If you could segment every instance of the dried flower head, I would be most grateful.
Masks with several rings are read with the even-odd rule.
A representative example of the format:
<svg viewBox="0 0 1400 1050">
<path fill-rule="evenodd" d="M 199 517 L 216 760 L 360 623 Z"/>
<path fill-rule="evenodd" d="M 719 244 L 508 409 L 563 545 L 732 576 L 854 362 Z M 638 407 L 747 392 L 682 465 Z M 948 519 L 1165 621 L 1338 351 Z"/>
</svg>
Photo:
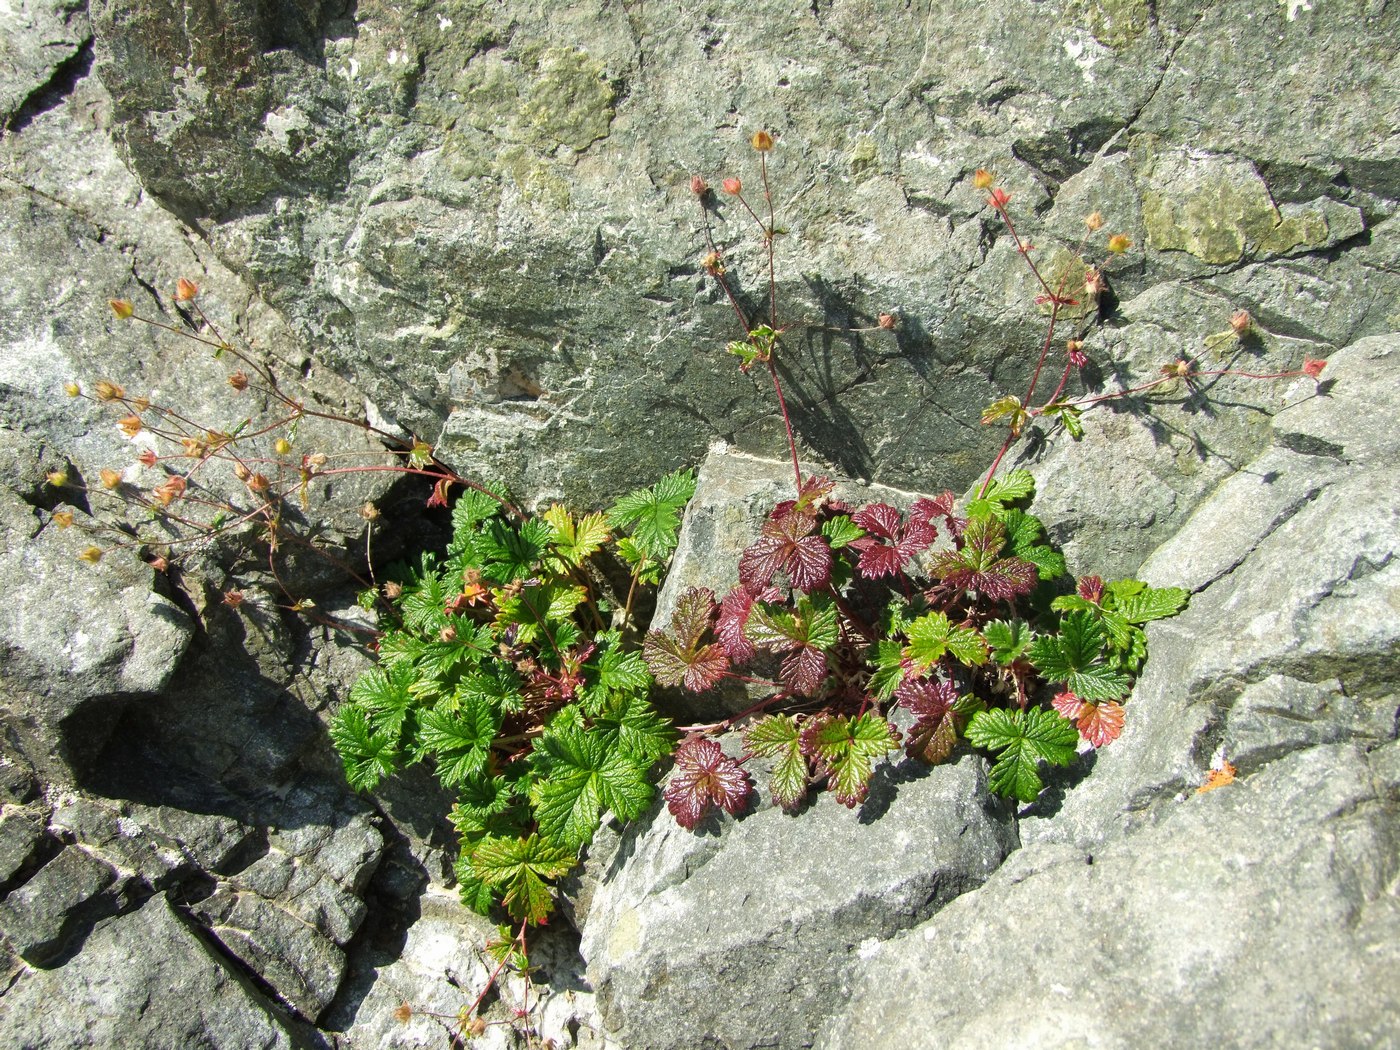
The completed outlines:
<svg viewBox="0 0 1400 1050">
<path fill-rule="evenodd" d="M 268 478 L 260 473 L 253 473 L 245 482 L 246 486 L 254 493 L 266 493 L 270 488 L 270 482 Z"/>
<path fill-rule="evenodd" d="M 1105 222 L 1104 218 L 1100 212 L 1094 211 L 1084 219 L 1085 224 L 1090 232 L 1095 232 L 1102 228 Z"/>
<path fill-rule="evenodd" d="M 1253 318 L 1247 310 L 1239 310 L 1230 317 L 1230 327 L 1237 337 L 1244 337 L 1253 329 Z"/>
<path fill-rule="evenodd" d="M 134 437 L 142 431 L 143 427 L 143 423 L 139 416 L 133 414 L 122 418 L 118 422 L 118 426 L 127 437 Z"/>
<path fill-rule="evenodd" d="M 751 144 L 756 151 L 762 152 L 766 152 L 772 149 L 774 144 L 773 136 L 765 130 L 758 130 L 753 135 L 751 139 Z"/>
<path fill-rule="evenodd" d="M 990 188 L 994 181 L 994 177 L 993 173 L 985 169 L 978 168 L 974 173 L 973 180 L 974 187 L 979 190 L 985 190 Z"/>
<path fill-rule="evenodd" d="M 235 463 L 233 467 L 233 471 L 238 480 L 246 482 L 251 478 L 251 470 L 242 463 Z"/>
<path fill-rule="evenodd" d="M 1172 363 L 1162 366 L 1159 371 L 1164 376 L 1172 378 L 1189 379 L 1194 373 L 1194 363 L 1185 359 L 1178 359 Z"/>
<path fill-rule="evenodd" d="M 723 275 L 726 271 L 719 253 L 713 251 L 706 254 L 702 259 L 702 267 L 705 271 L 713 276 Z"/>
<path fill-rule="evenodd" d="M 244 593 L 237 589 L 230 589 L 222 593 L 222 604 L 235 609 L 239 608 L 243 603 L 245 599 Z"/>
<path fill-rule="evenodd" d="M 894 330 L 896 326 L 897 320 L 895 316 L 889 313 L 881 313 L 878 318 L 878 325 L 881 329 L 890 330 Z"/>
<path fill-rule="evenodd" d="M 169 570 L 170 564 L 168 558 L 162 555 L 154 555 L 148 559 L 147 563 L 154 571 L 163 573 Z"/>
<path fill-rule="evenodd" d="M 146 448 L 138 455 L 138 463 L 146 467 L 155 467 L 159 461 L 159 457 L 154 449 Z"/>
<path fill-rule="evenodd" d="M 318 468 L 326 465 L 328 461 L 328 456 L 323 453 L 312 453 L 303 457 L 303 467 L 314 468 Z"/>
<path fill-rule="evenodd" d="M 439 640 L 445 643 L 454 642 L 457 638 L 457 632 L 455 628 L 449 625 L 442 628 L 439 632 L 438 636 Z"/>
<path fill-rule="evenodd" d="M 1109 252 L 1115 254 L 1122 254 L 1132 247 L 1132 241 L 1124 234 L 1120 233 L 1109 236 L 1106 246 Z"/>
<path fill-rule="evenodd" d="M 70 381 L 64 385 L 65 394 L 70 397 L 78 397 L 81 393 L 81 387 L 75 382 Z"/>
<path fill-rule="evenodd" d="M 127 319 L 133 316 L 134 310 L 132 303 L 126 300 L 116 299 L 108 300 L 108 305 L 118 319 Z"/>
<path fill-rule="evenodd" d="M 727 177 L 722 182 L 722 189 L 728 194 L 738 196 L 742 191 L 742 184 L 741 180 L 735 177 Z"/>
<path fill-rule="evenodd" d="M 154 491 L 154 498 L 163 506 L 167 506 L 187 490 L 187 480 L 181 475 L 171 475 L 160 485 Z"/>
<path fill-rule="evenodd" d="M 400 1003 L 393 1012 L 394 1018 L 401 1023 L 408 1023 L 413 1015 L 413 1010 L 410 1004 L 406 1001 Z"/>
<path fill-rule="evenodd" d="M 94 388 L 94 393 L 97 400 L 103 402 L 108 402 L 125 398 L 125 390 L 119 385 L 106 380 L 99 380 Z"/>
<path fill-rule="evenodd" d="M 382 590 L 386 599 L 394 600 L 402 596 L 403 588 L 402 584 L 395 581 L 387 581 L 383 586 Z"/>
<path fill-rule="evenodd" d="M 1084 289 L 1087 296 L 1094 298 L 1101 296 L 1107 290 L 1107 282 L 1099 269 L 1091 268 L 1085 271 L 1085 280 Z"/>
<path fill-rule="evenodd" d="M 241 392 L 247 389 L 249 382 L 249 378 L 246 373 L 240 370 L 234 372 L 227 377 L 228 384 L 236 391 Z"/>
<path fill-rule="evenodd" d="M 51 519 L 54 524 L 60 529 L 65 529 L 71 527 L 74 521 L 74 517 L 71 511 L 57 511 L 52 514 Z"/>
<path fill-rule="evenodd" d="M 274 451 L 279 455 L 288 455 L 292 450 L 292 445 L 286 438 L 278 438 L 274 443 Z"/>
<path fill-rule="evenodd" d="M 184 277 L 177 279 L 175 297 L 176 301 L 181 302 L 192 300 L 198 295 L 199 291 L 198 286 Z"/>
<path fill-rule="evenodd" d="M 377 506 L 371 501 L 366 501 L 359 510 L 359 514 L 365 521 L 372 521 L 377 520 L 380 516 L 380 512 Z"/>
<path fill-rule="evenodd" d="M 101 483 L 104 488 L 110 490 L 114 490 L 120 487 L 123 479 L 120 472 L 110 468 L 102 468 L 99 473 Z"/>
<path fill-rule="evenodd" d="M 68 485 L 69 477 L 66 470 L 55 470 L 46 473 L 46 481 L 49 486 L 60 488 Z"/>
<path fill-rule="evenodd" d="M 699 175 L 691 176 L 690 183 L 690 189 L 693 194 L 698 197 L 702 197 L 709 192 L 710 187 L 706 181 Z"/>
<path fill-rule="evenodd" d="M 79 560 L 94 565 L 100 561 L 103 555 L 103 551 L 99 548 L 95 546 L 90 546 L 81 552 L 78 556 Z"/>
</svg>

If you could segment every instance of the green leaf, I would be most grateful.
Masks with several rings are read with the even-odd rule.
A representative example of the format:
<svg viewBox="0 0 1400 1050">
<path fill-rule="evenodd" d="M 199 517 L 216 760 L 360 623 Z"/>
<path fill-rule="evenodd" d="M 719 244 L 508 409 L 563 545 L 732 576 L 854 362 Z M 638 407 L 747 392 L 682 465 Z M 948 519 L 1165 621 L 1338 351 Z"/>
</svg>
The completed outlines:
<svg viewBox="0 0 1400 1050">
<path fill-rule="evenodd" d="M 1131 683 L 1125 674 L 1099 661 L 1106 643 L 1105 628 L 1091 613 L 1073 612 L 1062 618 L 1060 634 L 1036 637 L 1028 652 L 1029 658 L 1045 678 L 1052 682 L 1063 682 L 1069 690 L 1086 700 L 1119 698 L 1128 692 Z"/>
<path fill-rule="evenodd" d="M 1010 429 L 1012 436 L 1018 436 L 1029 418 L 1027 411 L 1019 398 L 1013 395 L 1007 395 L 998 399 L 983 409 L 981 422 L 986 425 L 1005 423 Z"/>
<path fill-rule="evenodd" d="M 473 911 L 482 916 L 489 916 L 493 902 L 492 888 L 480 877 L 472 866 L 470 852 L 464 849 L 458 856 L 454 864 L 454 873 L 457 879 L 459 896 L 463 903 Z"/>
<path fill-rule="evenodd" d="M 628 696 L 645 696 L 654 682 L 640 652 L 624 650 L 620 632 L 608 630 L 593 637 L 598 650 L 584 666 L 585 685 L 580 692 L 580 698 L 587 714 L 595 717 L 612 699 Z"/>
<path fill-rule="evenodd" d="M 500 727 L 500 716 L 486 701 L 473 696 L 467 699 L 456 712 L 426 711 L 419 716 L 419 730 L 415 757 L 421 760 L 430 755 L 435 758 L 438 778 L 445 786 L 453 787 L 484 767 L 493 741 Z"/>
<path fill-rule="evenodd" d="M 1018 509 L 1011 508 L 1003 511 L 1000 517 L 1008 544 L 1013 555 L 1035 565 L 1040 579 L 1045 580 L 1053 579 L 1066 574 L 1067 568 L 1063 555 L 1047 545 L 1040 543 L 1043 533 L 1043 523 L 1035 516 Z"/>
<path fill-rule="evenodd" d="M 645 696 L 636 694 L 624 694 L 615 699 L 604 714 L 594 722 L 594 731 L 607 749 L 615 749 L 641 763 L 649 765 L 671 753 L 676 734 L 670 721 L 657 714 Z"/>
<path fill-rule="evenodd" d="M 665 560 L 674 550 L 680 524 L 680 513 L 695 492 L 695 476 L 688 468 L 666 475 L 650 488 L 636 490 L 617 501 L 607 513 L 608 524 L 615 529 L 632 527 L 632 538 L 638 548 L 648 559 Z"/>
<path fill-rule="evenodd" d="M 553 907 L 550 889 L 545 880 L 561 878 L 569 872 L 576 862 L 576 854 L 543 839 L 535 834 L 525 839 L 503 838 L 486 838 L 472 850 L 469 862 L 471 872 L 482 882 L 503 894 L 502 904 L 513 917 L 537 924 L 543 922 Z"/>
<path fill-rule="evenodd" d="M 966 730 L 966 738 L 974 746 L 1001 753 L 990 771 L 990 786 L 994 792 L 1028 802 L 1034 801 L 1044 786 L 1037 767 L 1042 760 L 1054 765 L 1067 765 L 1074 760 L 1079 734 L 1074 725 L 1056 712 L 1034 708 L 1023 711 L 997 709 L 981 712 L 973 716 Z"/>
<path fill-rule="evenodd" d="M 536 745 L 534 756 L 538 773 L 543 777 L 535 782 L 532 795 L 541 835 L 565 848 L 576 850 L 590 841 L 604 809 L 612 810 L 620 819 L 628 820 L 640 815 L 652 798 L 653 791 L 645 776 L 651 762 L 644 763 L 620 751 L 608 749 L 601 735 L 574 728 L 554 732 L 553 726 Z"/>
<path fill-rule="evenodd" d="M 560 562 L 557 571 L 566 572 L 568 567 L 579 567 L 609 539 L 609 532 L 606 520 L 602 514 L 589 514 L 576 522 L 567 509 L 555 503 L 540 515 L 550 526 L 553 531 L 553 546 Z"/>
<path fill-rule="evenodd" d="M 408 688 L 411 678 L 406 668 L 400 667 L 389 670 L 377 666 L 365 672 L 356 680 L 348 695 L 349 702 L 365 712 L 374 731 L 383 733 L 396 742 L 400 740 L 405 721 L 416 704 Z"/>
<path fill-rule="evenodd" d="M 523 709 L 524 703 L 520 677 L 514 667 L 504 660 L 492 659 L 479 668 L 468 673 L 458 685 L 454 700 L 458 706 L 465 701 L 483 702 L 496 711 L 507 713 L 517 713 Z"/>
<path fill-rule="evenodd" d="M 868 713 L 853 718 L 839 717 L 829 719 L 817 726 L 811 740 L 811 748 L 827 777 L 830 788 L 841 803 L 852 808 L 864 801 L 875 761 L 897 746 L 896 739 L 888 723 L 876 714 Z"/>
<path fill-rule="evenodd" d="M 1072 440 L 1078 441 L 1083 437 L 1084 429 L 1081 420 L 1082 410 L 1076 406 L 1066 403 L 1059 402 L 1046 406 L 1043 410 L 1043 414 L 1051 418 L 1057 418 L 1061 421 Z"/>
<path fill-rule="evenodd" d="M 983 495 L 969 502 L 967 508 L 969 518 L 983 517 L 989 515 L 999 515 L 1006 505 L 1030 497 L 1034 491 L 1034 479 L 1028 470 L 1016 469 L 998 478 L 994 478 Z"/>
<path fill-rule="evenodd" d="M 869 691 L 882 703 L 889 700 L 904 679 L 906 673 L 903 664 L 903 648 L 898 642 L 886 639 L 877 642 L 870 654 L 869 658 L 875 667 L 868 684 Z"/>
<path fill-rule="evenodd" d="M 414 468 L 423 469 L 432 464 L 432 447 L 420 439 L 415 439 L 407 457 L 408 464 Z"/>
<path fill-rule="evenodd" d="M 978 666 L 986 662 L 988 655 L 988 646 L 976 630 L 952 624 L 943 612 L 933 612 L 921 616 L 910 624 L 907 632 L 908 644 L 903 651 L 903 658 L 913 661 L 919 672 L 926 672 L 946 654 L 950 654 L 962 663 L 971 666 Z"/>
<path fill-rule="evenodd" d="M 991 621 L 983 628 L 983 636 L 991 648 L 991 655 L 1000 666 L 1009 666 L 1023 655 L 1031 645 L 1032 637 L 1029 627 L 1024 621 L 1018 619 L 1011 621 Z"/>
<path fill-rule="evenodd" d="M 337 711 L 330 721 L 329 734 L 343 762 L 347 781 L 354 790 L 369 790 L 377 786 L 381 779 L 394 771 L 397 756 L 397 737 L 384 732 L 371 732 L 368 716 L 362 709 L 352 704 L 346 704 Z"/>
<path fill-rule="evenodd" d="M 506 497 L 506 489 L 498 484 L 484 486 L 501 499 L 494 498 L 492 494 L 471 488 L 465 489 L 457 498 L 453 506 L 452 519 L 454 536 L 452 545 L 449 549 L 454 552 L 464 548 L 468 541 L 478 530 L 480 524 L 501 514 L 503 507 L 502 502 Z"/>
<path fill-rule="evenodd" d="M 806 796 L 809 782 L 808 763 L 801 750 L 801 730 L 791 715 L 776 715 L 758 721 L 745 732 L 744 737 L 746 749 L 755 756 L 776 758 L 771 777 L 771 789 L 774 802 L 788 812 L 795 810 Z"/>
<path fill-rule="evenodd" d="M 499 518 L 491 520 L 473 543 L 474 550 L 481 559 L 483 577 L 502 583 L 528 579 L 536 575 L 547 552 L 553 533 L 549 524 L 539 519 L 528 519 L 516 529 Z"/>
<path fill-rule="evenodd" d="M 856 525 L 848 515 L 838 515 L 822 523 L 821 532 L 833 550 L 839 550 L 865 534 L 865 530 Z"/>
<path fill-rule="evenodd" d="M 1128 623 L 1137 624 L 1173 616 L 1184 607 L 1189 597 L 1188 592 L 1181 588 L 1147 588 L 1138 593 L 1119 598 L 1115 592 L 1110 591 L 1114 596 L 1117 611 Z"/>
</svg>

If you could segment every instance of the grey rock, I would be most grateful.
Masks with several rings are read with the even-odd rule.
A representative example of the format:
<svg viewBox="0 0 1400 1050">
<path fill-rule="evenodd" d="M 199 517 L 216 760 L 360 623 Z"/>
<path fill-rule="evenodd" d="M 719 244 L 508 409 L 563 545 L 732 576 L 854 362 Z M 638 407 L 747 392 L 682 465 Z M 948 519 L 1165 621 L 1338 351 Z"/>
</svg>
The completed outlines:
<svg viewBox="0 0 1400 1050">
<path fill-rule="evenodd" d="M 139 1046 L 151 1050 L 226 1050 L 232 1046 L 252 1050 L 286 1050 L 302 1044 L 275 1017 L 264 1000 L 201 942 L 163 897 L 152 897 L 139 911 L 106 920 L 93 929 L 79 954 L 58 969 L 23 972 L 0 1000 L 0 1045 L 9 1050 L 76 1050 L 89 1047 Z"/>
<path fill-rule="evenodd" d="M 20 887 L 12 891 L 0 904 L 0 927 L 16 950 L 28 963 L 43 965 L 55 958 L 75 934 L 100 913 L 99 895 L 114 883 L 116 876 L 111 867 L 80 847 L 70 846 L 63 849 Z"/>
<path fill-rule="evenodd" d="M 25 868 L 36 860 L 41 846 L 48 840 L 45 817 L 46 813 L 38 807 L 7 804 L 0 808 L 0 884 L 7 883 Z"/>
<path fill-rule="evenodd" d="M 303 1017 L 314 1021 L 335 996 L 345 969 L 345 954 L 333 941 L 289 911 L 254 893 L 221 891 L 194 906 L 194 913 L 208 925 L 210 933 L 275 991 L 278 996 Z"/>
<path fill-rule="evenodd" d="M 849 986 L 848 1002 L 815 1043 L 821 1048 L 938 1045 L 1161 1047 L 1212 1043 L 1235 1046 L 1383 1046 L 1400 1039 L 1400 991 L 1389 977 L 1400 960 L 1400 907 L 1392 887 L 1397 871 L 1395 801 L 1377 796 L 1364 752 L 1353 745 L 1302 749 L 1265 766 L 1250 778 L 1206 795 L 1176 800 L 1159 822 L 1088 852 L 1042 843 L 1023 849 L 980 889 L 956 901 L 924 925 L 879 946 Z"/>
<path fill-rule="evenodd" d="M 71 0 L 19 0 L 18 4 L 7 4 L 0 14 L 0 127 L 7 127 L 19 117 L 26 103 L 37 97 L 62 68 L 78 59 L 84 44 L 91 40 L 85 4 Z"/>
<path fill-rule="evenodd" d="M 861 811 L 847 810 L 825 794 L 796 820 L 768 804 L 740 820 L 725 819 L 697 833 L 684 831 L 664 811 L 626 831 L 615 853 L 589 857 L 592 890 L 583 927 L 582 951 L 602 1019 L 613 1038 L 632 1047 L 755 1046 L 793 1047 L 807 1044 L 822 1016 L 842 1001 L 847 980 L 864 950 L 919 922 L 986 879 L 1015 845 L 1014 830 L 987 795 L 984 766 L 978 758 L 930 769 L 879 774 Z M 736 995 L 762 1009 L 735 1009 Z"/>
</svg>

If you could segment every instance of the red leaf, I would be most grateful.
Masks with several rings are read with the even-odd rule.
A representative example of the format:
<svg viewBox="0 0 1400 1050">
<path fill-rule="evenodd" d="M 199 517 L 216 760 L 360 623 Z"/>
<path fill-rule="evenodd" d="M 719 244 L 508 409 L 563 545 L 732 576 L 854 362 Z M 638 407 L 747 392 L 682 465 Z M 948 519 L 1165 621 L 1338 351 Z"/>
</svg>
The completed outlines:
<svg viewBox="0 0 1400 1050">
<path fill-rule="evenodd" d="M 659 683 L 666 686 L 682 685 L 694 692 L 702 692 L 716 684 L 729 667 L 729 657 L 720 645 L 700 643 L 709 627 L 715 610 L 712 592 L 705 588 L 690 588 L 679 598 L 669 631 L 649 631 L 643 645 L 643 659 Z"/>
<path fill-rule="evenodd" d="M 1052 707 L 1066 719 L 1075 722 L 1084 712 L 1088 704 L 1071 691 L 1065 691 L 1056 695 L 1052 701 Z"/>
<path fill-rule="evenodd" d="M 743 633 L 756 597 L 743 586 L 736 586 L 725 597 L 721 603 L 715 629 L 716 635 L 731 659 L 738 663 L 752 658 L 756 651 L 754 646 Z"/>
<path fill-rule="evenodd" d="M 907 678 L 900 684 L 895 694 L 900 704 L 917 719 L 908 732 L 905 747 L 907 755 L 936 765 L 948 757 L 957 741 L 957 724 L 953 706 L 959 694 L 952 683 L 935 679 Z"/>
<path fill-rule="evenodd" d="M 692 831 L 712 806 L 718 805 L 733 815 L 742 810 L 747 803 L 752 789 L 752 783 L 746 771 L 724 753 L 716 742 L 702 737 L 692 737 L 681 744 L 677 750 L 675 771 L 664 793 L 668 808 L 680 825 Z"/>
<path fill-rule="evenodd" d="M 1097 749 L 1106 746 L 1118 738 L 1122 731 L 1125 719 L 1124 709 L 1116 701 L 1102 701 L 1095 705 L 1088 705 L 1078 718 L 1077 725 L 1081 736 Z"/>
<path fill-rule="evenodd" d="M 912 513 L 909 522 L 905 525 L 897 508 L 883 503 L 874 503 L 866 506 L 852 516 L 852 521 L 868 534 L 852 542 L 851 546 L 861 551 L 859 570 L 866 578 L 873 579 L 899 572 L 908 560 L 927 548 L 936 538 L 938 532 L 921 506 L 918 513 Z M 919 503 L 931 505 L 930 501 L 923 500 Z"/>
<path fill-rule="evenodd" d="M 707 588 L 692 587 L 683 592 L 677 602 L 669 629 L 676 637 L 683 647 L 693 649 L 710 625 L 715 610 L 714 593 Z"/>
<path fill-rule="evenodd" d="M 825 654 L 821 650 L 805 646 L 797 649 L 784 658 L 779 675 L 780 681 L 796 695 L 811 696 L 825 679 L 827 666 Z"/>
<path fill-rule="evenodd" d="M 751 591 L 756 592 L 768 586 L 777 572 L 785 573 L 793 587 L 806 593 L 829 582 L 832 558 L 830 547 L 820 534 L 813 535 L 817 527 L 815 513 L 791 506 L 781 516 L 769 518 L 762 527 L 760 538 L 742 553 L 739 566 L 741 582 Z"/>
</svg>

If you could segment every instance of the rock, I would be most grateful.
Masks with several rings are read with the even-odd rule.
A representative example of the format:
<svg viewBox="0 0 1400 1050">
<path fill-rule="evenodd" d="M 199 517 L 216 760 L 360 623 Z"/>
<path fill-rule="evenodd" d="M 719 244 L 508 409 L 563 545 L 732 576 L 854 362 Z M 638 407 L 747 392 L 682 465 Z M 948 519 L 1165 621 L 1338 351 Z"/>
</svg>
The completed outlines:
<svg viewBox="0 0 1400 1050">
<path fill-rule="evenodd" d="M 586 877 L 596 880 L 583 921 L 582 951 L 602 1019 L 613 1038 L 631 1047 L 805 1046 L 823 1016 L 840 1005 L 851 969 L 870 947 L 925 918 L 983 881 L 1015 845 L 1014 829 L 988 797 L 982 760 L 968 757 L 948 766 L 879 773 L 861 811 L 846 810 L 826 794 L 796 819 L 767 803 L 743 819 L 714 821 L 692 834 L 661 812 L 627 830 L 615 852 L 590 853 Z"/>
<path fill-rule="evenodd" d="M 60 968 L 22 973 L 4 996 L 6 1022 L 0 1028 L 0 1046 L 15 1050 L 72 1050 L 96 1046 L 139 1046 L 157 1050 L 222 1050 L 229 1047 L 284 1050 L 300 1045 L 255 991 L 209 951 L 162 897 L 156 896 L 136 912 L 106 920 L 93 929 L 78 954 Z"/>
<path fill-rule="evenodd" d="M 84 47 L 92 41 L 84 4 L 70 0 L 20 0 L 18 6 L 9 3 L 0 14 L 0 127 L 10 127 L 25 115 L 27 105 L 37 105 L 47 85 L 60 76 L 66 68 L 80 61 Z"/>
<path fill-rule="evenodd" d="M 42 845 L 49 841 L 46 829 L 45 813 L 36 807 L 6 804 L 0 812 L 0 885 L 7 883 L 36 860 Z"/>
<path fill-rule="evenodd" d="M 0 902 L 0 928 L 18 953 L 30 964 L 45 965 L 57 957 L 76 932 L 101 913 L 103 903 L 96 899 L 117 879 L 112 869 L 80 847 L 70 846 L 61 851 L 26 882 Z"/>
<path fill-rule="evenodd" d="M 1047 844 L 1028 845 L 978 890 L 954 902 L 925 924 L 881 945 L 864 961 L 838 1012 L 815 1042 L 820 1048 L 918 1046 L 935 1037 L 942 1045 L 1157 1047 L 1212 1044 L 1251 1047 L 1287 1045 L 1384 1045 L 1400 1037 L 1400 992 L 1388 976 L 1400 961 L 1400 906 L 1392 887 L 1397 871 L 1396 800 L 1377 794 L 1365 753 L 1355 745 L 1329 745 L 1293 752 L 1229 787 L 1172 802 L 1156 823 L 1088 852 Z"/>
</svg>

